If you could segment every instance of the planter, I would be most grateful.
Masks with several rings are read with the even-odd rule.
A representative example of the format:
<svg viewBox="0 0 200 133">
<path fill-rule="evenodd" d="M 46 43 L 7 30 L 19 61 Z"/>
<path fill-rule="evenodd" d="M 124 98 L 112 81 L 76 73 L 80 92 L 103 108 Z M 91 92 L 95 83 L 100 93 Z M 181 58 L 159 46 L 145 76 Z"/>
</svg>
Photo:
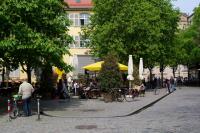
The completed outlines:
<svg viewBox="0 0 200 133">
<path fill-rule="evenodd" d="M 108 93 L 105 93 L 103 94 L 104 102 L 113 102 L 113 96 L 112 95 Z"/>
</svg>

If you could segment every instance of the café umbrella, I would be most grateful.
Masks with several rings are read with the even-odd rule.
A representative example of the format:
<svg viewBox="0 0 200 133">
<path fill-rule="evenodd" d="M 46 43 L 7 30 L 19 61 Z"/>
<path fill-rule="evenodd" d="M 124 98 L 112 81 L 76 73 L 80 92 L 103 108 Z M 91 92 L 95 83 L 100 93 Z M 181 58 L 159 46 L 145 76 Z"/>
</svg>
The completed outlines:
<svg viewBox="0 0 200 133">
<path fill-rule="evenodd" d="M 105 61 L 101 61 L 91 64 L 87 65 L 83 67 L 82 68 L 86 70 L 93 71 L 100 71 L 101 69 L 101 67 L 104 62 Z M 123 71 L 127 71 L 128 69 L 129 68 L 125 65 L 118 63 L 119 67 L 120 70 Z"/>
<path fill-rule="evenodd" d="M 143 77 L 143 58 L 140 58 L 139 67 L 139 77 L 142 81 Z"/>
<path fill-rule="evenodd" d="M 129 88 L 131 88 L 132 87 L 131 82 L 133 79 L 134 81 L 133 72 L 133 62 L 132 55 L 129 55 L 128 66 L 128 74 L 127 78 L 129 81 Z"/>
<path fill-rule="evenodd" d="M 77 55 L 74 55 L 72 61 L 72 65 L 74 68 L 73 74 L 75 78 L 78 78 L 78 59 Z"/>
</svg>

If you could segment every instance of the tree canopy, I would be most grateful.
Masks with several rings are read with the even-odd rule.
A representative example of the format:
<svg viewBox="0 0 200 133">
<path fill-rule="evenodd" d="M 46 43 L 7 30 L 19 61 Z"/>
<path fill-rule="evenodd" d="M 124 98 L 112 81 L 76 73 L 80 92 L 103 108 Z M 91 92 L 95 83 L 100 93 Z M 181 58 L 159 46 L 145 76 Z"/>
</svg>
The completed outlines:
<svg viewBox="0 0 200 133">
<path fill-rule="evenodd" d="M 178 35 L 177 36 L 177 43 L 176 47 L 180 48 L 178 49 L 177 49 L 176 53 L 179 53 L 180 57 L 179 55 L 180 58 L 178 58 L 179 62 L 183 64 L 188 65 L 199 63 L 200 57 L 200 6 L 194 10 L 193 18 L 192 16 L 192 22 L 190 26 L 185 30 L 180 31 Z"/>
<path fill-rule="evenodd" d="M 21 65 L 30 77 L 30 71 L 34 68 L 40 67 L 48 64 L 52 66 L 56 66 L 65 70 L 68 71 L 70 67 L 66 64 L 64 62 L 62 58 L 64 54 L 69 54 L 68 48 L 68 44 L 73 40 L 66 32 L 68 31 L 69 23 L 66 12 L 64 10 L 64 3 L 60 0 L 36 0 L 32 1 L 28 0 L 2 0 L 0 3 L 0 25 L 1 23 L 0 32 L 0 48 L 1 52 L 0 57 L 3 61 L 5 59 L 2 57 L 10 57 L 9 63 L 13 62 L 13 61 Z"/>
<path fill-rule="evenodd" d="M 134 61 L 138 64 L 140 56 L 144 58 L 144 63 L 145 67 L 154 66 L 157 61 L 158 62 L 164 64 L 167 62 L 168 56 L 168 52 L 171 47 L 172 42 L 174 38 L 174 35 L 177 29 L 177 23 L 179 19 L 178 12 L 177 10 L 173 9 L 170 0 L 142 0 L 122 0 L 118 1 L 114 0 L 93 0 L 94 4 L 94 14 L 91 18 L 91 24 L 89 27 L 90 46 L 92 49 L 93 54 L 101 58 L 109 52 L 114 50 L 119 55 L 120 61 L 124 62 L 128 60 L 128 55 L 132 53 Z"/>
</svg>

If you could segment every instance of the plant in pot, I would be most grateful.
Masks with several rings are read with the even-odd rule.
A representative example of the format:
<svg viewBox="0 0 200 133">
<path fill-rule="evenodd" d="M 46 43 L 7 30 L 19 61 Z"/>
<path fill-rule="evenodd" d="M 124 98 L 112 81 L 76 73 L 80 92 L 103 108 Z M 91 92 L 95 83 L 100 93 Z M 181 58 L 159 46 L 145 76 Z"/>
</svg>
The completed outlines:
<svg viewBox="0 0 200 133">
<path fill-rule="evenodd" d="M 104 99 L 106 102 L 110 102 L 114 100 L 112 95 L 109 93 L 112 87 L 113 88 L 119 88 L 121 86 L 122 80 L 121 73 L 118 65 L 118 61 L 115 55 L 113 54 L 108 54 L 105 58 L 98 76 L 99 85 L 102 93 L 103 93 L 104 97 Z"/>
<path fill-rule="evenodd" d="M 133 72 L 134 81 L 133 79 L 133 84 L 134 88 L 135 88 L 139 89 L 141 84 L 142 84 L 142 81 L 139 77 L 139 69 L 138 68 L 134 63 L 133 68 L 134 71 Z"/>
</svg>

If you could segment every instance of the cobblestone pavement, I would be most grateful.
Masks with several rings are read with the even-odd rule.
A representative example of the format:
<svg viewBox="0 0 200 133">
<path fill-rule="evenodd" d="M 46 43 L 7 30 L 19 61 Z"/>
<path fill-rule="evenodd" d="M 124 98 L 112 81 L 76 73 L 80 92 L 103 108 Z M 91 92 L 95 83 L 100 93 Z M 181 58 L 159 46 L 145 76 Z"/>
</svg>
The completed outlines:
<svg viewBox="0 0 200 133">
<path fill-rule="evenodd" d="M 71 133 L 130 133 L 199 133 L 200 129 L 200 88 L 185 88 L 187 87 L 180 89 L 169 95 L 151 107 L 150 107 L 135 115 L 124 117 L 109 117 L 111 115 L 111 112 L 119 112 L 114 115 L 123 114 L 129 112 L 133 109 L 139 107 L 134 105 L 140 102 L 138 101 L 143 101 L 143 105 L 148 103 L 152 96 L 150 94 L 143 98 L 142 97 L 132 103 L 125 102 L 121 103 L 105 103 L 108 105 L 104 107 L 97 102 L 98 108 L 102 108 L 104 110 L 98 111 L 91 111 L 87 112 L 86 117 L 91 112 L 91 116 L 95 116 L 94 114 L 98 115 L 103 116 L 103 113 L 98 112 L 104 112 L 105 116 L 109 116 L 107 117 L 98 118 L 76 117 L 69 117 L 67 116 L 71 116 L 63 112 L 69 112 L 64 108 L 63 111 L 59 111 L 57 106 L 53 111 L 53 109 L 48 112 L 54 115 L 65 116 L 67 117 L 53 117 L 41 116 L 41 121 L 36 121 L 37 117 L 35 114 L 31 117 L 20 117 L 10 122 L 6 121 L 7 116 L 0 117 L 0 133 L 64 133 L 68 132 Z M 85 106 L 83 101 L 78 104 L 79 105 L 68 106 L 70 109 L 74 107 L 76 109 L 85 107 L 91 104 L 96 104 L 89 100 Z M 110 107 L 110 109 L 104 109 Z M 84 113 L 81 110 L 80 113 Z M 146 102 L 145 98 L 148 99 Z M 94 105 L 91 107 L 95 107 Z"/>
<path fill-rule="evenodd" d="M 87 99 L 89 100 L 72 99 L 71 101 L 65 100 L 59 100 L 43 101 L 41 104 L 45 113 L 50 115 L 64 117 L 108 117 L 121 116 L 126 115 L 143 107 L 144 106 L 167 94 L 165 89 L 161 89 L 158 94 L 159 95 L 153 95 L 155 94 L 151 91 L 146 92 L 146 93 L 145 97 L 136 97 L 133 102 L 125 102 L 127 101 L 121 102 L 114 102 L 106 103 L 103 101 L 99 99 Z"/>
</svg>

